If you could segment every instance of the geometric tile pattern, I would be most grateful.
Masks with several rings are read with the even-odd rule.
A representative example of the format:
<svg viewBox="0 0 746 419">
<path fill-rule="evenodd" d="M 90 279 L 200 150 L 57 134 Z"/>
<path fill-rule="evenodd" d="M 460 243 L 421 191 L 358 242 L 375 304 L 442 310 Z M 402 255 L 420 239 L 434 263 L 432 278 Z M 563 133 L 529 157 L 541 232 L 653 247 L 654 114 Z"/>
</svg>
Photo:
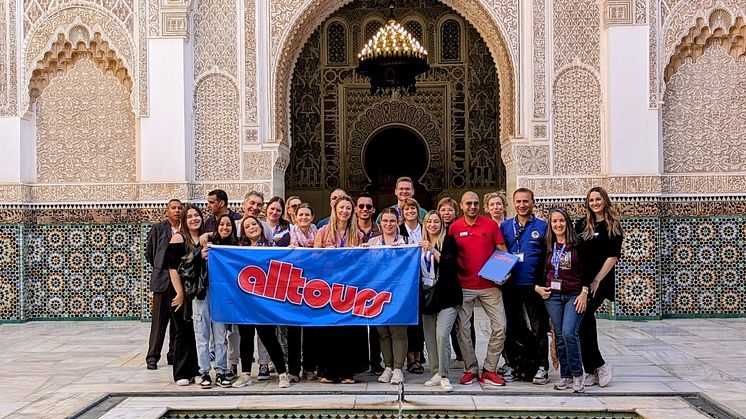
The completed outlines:
<svg viewBox="0 0 746 419">
<path fill-rule="evenodd" d="M 36 225 L 29 228 L 25 234 L 24 299 L 24 319 L 73 318 L 139 318 L 141 314 L 142 276 L 142 262 L 143 247 L 140 224 L 57 224 L 53 225 Z"/>
<path fill-rule="evenodd" d="M 658 295 L 659 287 L 657 283 L 658 261 L 658 234 L 660 222 L 658 218 L 623 218 L 622 223 L 624 234 L 622 253 L 616 269 L 616 300 L 614 306 L 614 315 L 626 317 L 659 317 L 661 313 Z"/>
<path fill-rule="evenodd" d="M 746 217 L 703 217 L 701 218 L 663 218 L 661 228 L 661 262 L 662 307 L 664 316 L 682 316 L 694 314 L 708 316 L 746 314 L 746 283 L 743 279 L 746 275 L 746 266 L 743 262 L 746 245 Z"/>
<path fill-rule="evenodd" d="M 0 321 L 9 321 L 20 320 L 20 301 L 22 272 L 20 259 L 21 249 L 21 243 L 22 225 L 0 225 Z"/>
</svg>

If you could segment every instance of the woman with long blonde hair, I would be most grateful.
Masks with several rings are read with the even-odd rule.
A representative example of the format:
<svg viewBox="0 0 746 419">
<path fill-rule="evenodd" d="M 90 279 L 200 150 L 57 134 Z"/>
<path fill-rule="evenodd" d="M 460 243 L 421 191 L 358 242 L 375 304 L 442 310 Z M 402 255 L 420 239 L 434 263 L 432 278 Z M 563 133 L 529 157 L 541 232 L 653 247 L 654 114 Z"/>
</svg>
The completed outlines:
<svg viewBox="0 0 746 419">
<path fill-rule="evenodd" d="M 607 386 L 612 378 L 614 368 L 603 359 L 599 349 L 595 313 L 605 299 L 615 301 L 615 267 L 621 254 L 623 232 L 618 214 L 611 204 L 608 193 L 601 187 L 592 187 L 585 198 L 585 218 L 578 223 L 576 230 L 579 235 L 583 252 L 587 255 L 585 270 L 585 274 L 589 276 L 590 284 L 588 307 L 579 330 L 583 362 L 586 375 L 585 386 L 598 384 L 602 387 Z"/>
</svg>

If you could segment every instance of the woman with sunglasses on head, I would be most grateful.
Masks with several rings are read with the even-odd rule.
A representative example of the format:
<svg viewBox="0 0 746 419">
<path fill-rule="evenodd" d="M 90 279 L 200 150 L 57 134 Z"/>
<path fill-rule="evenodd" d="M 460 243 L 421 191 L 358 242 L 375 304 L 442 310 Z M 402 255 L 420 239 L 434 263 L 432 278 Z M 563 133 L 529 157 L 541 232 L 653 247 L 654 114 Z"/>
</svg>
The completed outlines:
<svg viewBox="0 0 746 419">
<path fill-rule="evenodd" d="M 295 219 L 297 211 L 298 206 L 303 202 L 298 196 L 292 196 L 286 199 L 286 210 L 283 218 L 288 221 L 290 225 L 294 225 L 296 223 L 296 219 Z"/>
<path fill-rule="evenodd" d="M 403 368 L 407 355 L 408 344 L 407 339 L 407 326 L 376 326 L 377 330 L 385 368 L 383 372 L 378 378 L 379 382 L 397 385 L 404 382 Z M 380 215 L 381 235 L 368 240 L 367 245 L 372 247 L 381 246 L 397 246 L 410 243 L 407 238 L 399 234 L 398 215 L 396 209 L 389 207 L 383 210 Z"/>
<path fill-rule="evenodd" d="M 166 259 L 169 270 L 170 282 L 168 293 L 170 304 L 171 327 L 175 327 L 175 333 L 173 377 L 177 385 L 184 386 L 194 383 L 194 378 L 200 374 L 198 363 L 194 329 L 192 319 L 192 297 L 185 294 L 185 282 L 194 280 L 199 277 L 204 266 L 203 259 L 198 255 L 192 259 L 194 274 L 193 278 L 181 277 L 179 270 L 184 256 L 197 251 L 200 241 L 200 237 L 204 232 L 204 222 L 201 211 L 195 206 L 191 204 L 186 204 L 181 212 L 179 232 L 173 235 L 166 251 Z"/>
<path fill-rule="evenodd" d="M 584 378 L 578 329 L 586 308 L 590 282 L 582 272 L 584 260 L 578 246 L 579 240 L 572 227 L 572 222 L 566 210 L 557 207 L 549 211 L 549 230 L 546 235 L 547 253 L 545 276 L 533 288 L 543 298 L 555 331 L 557 354 L 560 364 L 560 381 L 554 384 L 554 390 L 564 390 L 571 387 L 574 393 L 584 393 Z"/>
<path fill-rule="evenodd" d="M 433 307 L 423 307 L 422 320 L 426 345 L 430 360 L 430 369 L 433 374 L 432 378 L 425 382 L 426 387 L 440 386 L 446 392 L 451 392 L 453 388 L 448 378 L 448 371 L 451 353 L 450 348 L 450 334 L 459 311 L 463 298 L 461 286 L 456 275 L 458 251 L 454 238 L 448 235 L 441 217 L 437 211 L 429 211 L 425 217 L 425 231 L 423 239 L 420 243 L 422 250 L 421 261 L 422 281 L 421 286 L 424 291 L 431 288 Z"/>
<path fill-rule="evenodd" d="M 419 218 L 420 207 L 418 202 L 413 198 L 405 198 L 402 202 L 401 210 L 404 221 L 399 227 L 399 233 L 411 243 L 419 243 L 422 241 L 424 230 Z M 408 346 L 407 361 L 407 371 L 411 373 L 418 374 L 424 373 L 424 368 L 422 364 L 424 361 L 422 354 L 424 347 L 424 333 L 422 325 L 422 319 L 420 315 L 418 324 L 407 327 Z"/>
<path fill-rule="evenodd" d="M 319 369 L 321 383 L 328 384 L 339 382 L 343 384 L 354 384 L 359 362 L 356 355 L 360 354 L 363 347 L 367 347 L 367 328 L 359 326 L 325 326 L 317 328 L 319 341 L 329 343 L 327 350 L 321 355 Z M 362 233 L 358 230 L 356 217 L 353 211 L 353 199 L 347 195 L 342 195 L 335 200 L 331 212 L 329 223 L 319 228 L 314 241 L 314 247 L 328 248 L 358 247 L 362 242 Z"/>
<path fill-rule="evenodd" d="M 269 235 L 271 236 L 275 246 L 285 247 L 289 245 L 290 241 L 289 233 L 290 231 L 290 223 L 284 218 L 285 210 L 285 202 L 280 196 L 275 196 L 268 201 L 266 212 L 266 221 L 271 230 Z"/>
<path fill-rule="evenodd" d="M 288 365 L 290 381 L 293 382 L 300 378 L 302 365 L 303 378 L 310 381 L 317 379 L 318 357 L 318 341 L 314 327 L 287 326 L 288 352 Z M 317 231 L 316 227 L 313 223 L 314 216 L 312 207 L 307 203 L 301 203 L 297 208 L 295 214 L 295 223 L 290 230 L 290 247 L 297 247 L 312 248 Z"/>
<path fill-rule="evenodd" d="M 603 358 L 599 349 L 595 313 L 605 299 L 615 301 L 615 266 L 621 254 L 623 239 L 623 232 L 618 214 L 613 207 L 606 191 L 600 187 L 593 187 L 588 193 L 585 199 L 585 218 L 577 223 L 576 230 L 581 242 L 581 247 L 586 257 L 586 273 L 592 281 L 590 285 L 590 297 L 586 313 L 581 323 L 579 332 L 583 358 L 583 363 L 586 373 L 586 387 L 598 384 L 602 387 L 607 386 L 612 378 L 613 368 Z"/>
<path fill-rule="evenodd" d="M 286 363 L 280 343 L 278 339 L 275 326 L 265 325 L 253 325 L 239 324 L 241 369 L 241 374 L 232 386 L 239 388 L 255 383 L 250 374 L 253 361 L 255 332 L 264 344 L 271 360 L 274 364 L 279 377 L 279 388 L 286 388 L 291 386 L 286 369 Z M 248 215 L 241 220 L 239 231 L 241 238 L 239 242 L 241 246 L 259 247 L 272 246 L 272 242 L 266 240 L 261 221 L 256 216 Z"/>
</svg>

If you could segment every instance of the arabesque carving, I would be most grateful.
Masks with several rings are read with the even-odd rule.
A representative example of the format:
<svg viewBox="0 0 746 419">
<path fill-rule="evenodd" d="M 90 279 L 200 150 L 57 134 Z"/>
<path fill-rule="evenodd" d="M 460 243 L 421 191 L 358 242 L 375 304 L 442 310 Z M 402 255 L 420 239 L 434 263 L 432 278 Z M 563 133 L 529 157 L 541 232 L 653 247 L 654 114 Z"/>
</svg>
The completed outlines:
<svg viewBox="0 0 746 419">
<path fill-rule="evenodd" d="M 673 74 L 688 60 L 694 63 L 704 54 L 705 50 L 713 45 L 719 45 L 724 48 L 727 53 L 734 58 L 746 57 L 746 25 L 742 16 L 736 17 L 732 23 L 730 14 L 723 10 L 715 10 L 707 21 L 701 17 L 697 19 L 695 24 L 681 40 L 664 71 L 664 79 L 667 83 Z"/>
<path fill-rule="evenodd" d="M 115 51 L 109 47 L 108 41 L 104 40 L 99 32 L 90 36 L 85 28 L 78 26 L 70 31 L 69 35 L 62 33 L 58 34 L 57 39 L 52 45 L 51 49 L 44 54 L 43 59 L 38 62 L 29 83 L 29 97 L 33 104 L 55 77 L 62 75 L 71 70 L 79 59 L 84 58 L 91 59 L 98 68 L 105 73 L 113 75 L 131 93 L 133 81 L 126 67 Z"/>
</svg>

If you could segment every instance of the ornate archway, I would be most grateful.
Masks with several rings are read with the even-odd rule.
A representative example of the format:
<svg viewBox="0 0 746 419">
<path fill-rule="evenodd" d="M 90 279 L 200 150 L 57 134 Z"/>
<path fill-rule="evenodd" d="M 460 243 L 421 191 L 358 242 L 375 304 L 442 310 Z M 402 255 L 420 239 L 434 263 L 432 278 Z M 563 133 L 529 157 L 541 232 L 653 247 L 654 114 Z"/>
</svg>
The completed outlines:
<svg viewBox="0 0 746 419">
<path fill-rule="evenodd" d="M 306 42 L 328 16 L 354 0 L 332 0 L 326 1 L 306 0 L 300 8 L 295 4 L 285 6 L 290 20 L 285 26 L 290 28 L 283 41 L 276 41 L 280 44 L 278 52 L 273 51 L 274 60 L 272 68 L 273 91 L 274 141 L 290 146 L 292 141 L 289 137 L 290 129 L 290 92 L 293 73 L 297 60 Z M 495 19 L 499 19 L 479 0 L 441 0 L 444 4 L 452 8 L 474 26 L 485 41 L 490 52 L 499 77 L 500 103 L 500 140 L 505 145 L 515 133 L 517 102 L 516 82 L 517 74 L 508 45 L 505 32 Z M 273 33 L 271 38 L 282 38 L 283 34 Z M 273 7 L 282 8 L 281 4 Z"/>
<path fill-rule="evenodd" d="M 445 175 L 443 162 L 444 154 L 441 137 L 443 133 L 443 128 L 426 110 L 404 102 L 396 101 L 387 101 L 372 106 L 365 111 L 351 127 L 347 150 L 344 154 L 347 159 L 347 177 L 349 184 L 358 185 L 363 185 L 369 182 L 364 166 L 364 151 L 367 143 L 381 130 L 393 126 L 404 126 L 413 131 L 423 140 L 429 153 L 429 164 L 425 173 L 420 180 L 422 184 L 430 190 L 435 189 L 443 189 Z"/>
</svg>

